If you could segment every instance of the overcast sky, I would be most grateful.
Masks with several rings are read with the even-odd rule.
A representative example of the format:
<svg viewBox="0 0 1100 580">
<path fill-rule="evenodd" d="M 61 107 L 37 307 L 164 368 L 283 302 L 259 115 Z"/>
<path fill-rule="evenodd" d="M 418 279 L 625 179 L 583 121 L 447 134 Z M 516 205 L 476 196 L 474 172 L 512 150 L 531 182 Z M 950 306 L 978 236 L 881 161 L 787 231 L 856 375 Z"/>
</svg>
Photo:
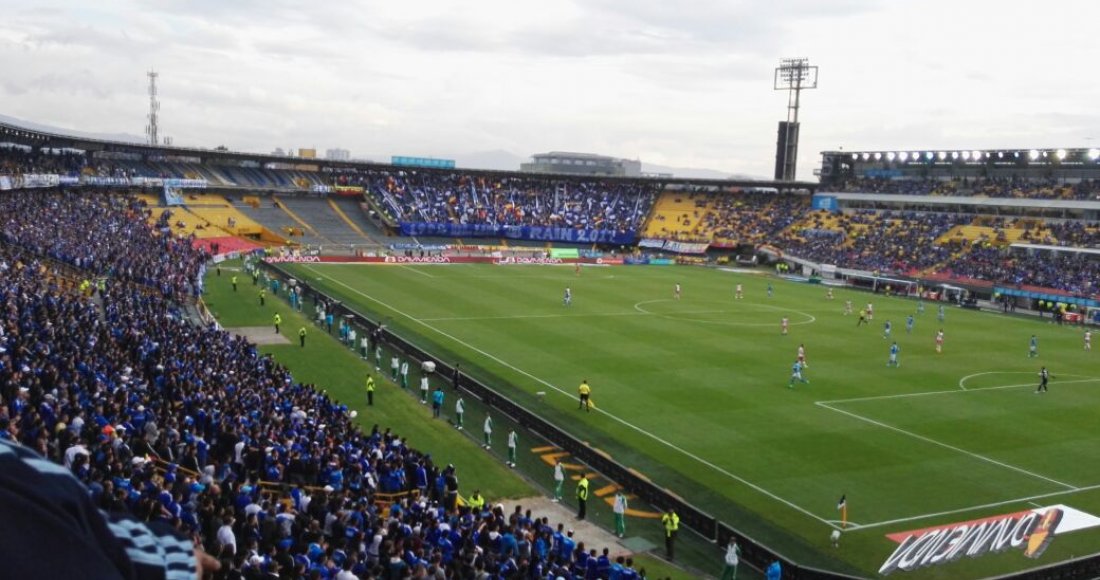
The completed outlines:
<svg viewBox="0 0 1100 580">
<path fill-rule="evenodd" d="M 777 122 L 785 117 L 786 94 L 772 91 L 773 70 L 781 57 L 806 56 L 820 67 L 820 88 L 803 94 L 800 178 L 811 178 L 821 150 L 1100 146 L 1099 1 L 1064 1 L 685 0 L 469 0 L 338 1 L 228 0 L 0 1 L 0 114 L 85 131 L 143 134 L 148 68 L 160 71 L 161 134 L 173 136 L 176 144 L 266 152 L 278 147 L 346 147 L 357 157 L 399 154 L 441 156 L 500 149 L 524 156 L 550 150 L 594 152 L 663 164 L 771 176 Z"/>
</svg>

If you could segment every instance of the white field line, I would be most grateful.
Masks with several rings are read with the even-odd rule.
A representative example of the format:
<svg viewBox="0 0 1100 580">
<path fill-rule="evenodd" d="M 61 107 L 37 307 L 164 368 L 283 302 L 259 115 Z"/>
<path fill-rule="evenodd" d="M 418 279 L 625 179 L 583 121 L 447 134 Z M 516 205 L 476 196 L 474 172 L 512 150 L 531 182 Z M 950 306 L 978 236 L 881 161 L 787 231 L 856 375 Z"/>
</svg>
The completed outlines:
<svg viewBox="0 0 1100 580">
<path fill-rule="evenodd" d="M 398 264 L 397 266 L 403 269 L 405 269 L 429 278 L 436 278 L 436 276 L 411 266 L 403 264 Z"/>
<path fill-rule="evenodd" d="M 816 405 L 889 430 L 935 445 L 1011 470 L 1064 487 L 1070 490 L 1077 490 L 1077 487 L 1016 466 L 1009 464 L 921 435 L 856 413 L 832 407 L 819 401 Z"/>
<path fill-rule="evenodd" d="M 466 321 L 489 320 L 533 319 L 544 318 L 573 318 L 596 317 L 627 316 L 641 316 L 647 314 L 634 311 L 628 312 L 598 313 L 562 314 L 540 314 L 522 315 L 459 317 L 422 318 L 418 320 L 423 322 L 446 321 Z"/>
<path fill-rule="evenodd" d="M 1026 502 L 1033 502 L 1033 500 L 1042 499 L 1091 491 L 1100 490 L 1100 484 L 1079 487 L 1072 490 L 1064 490 L 1005 500 L 950 510 L 882 521 L 861 525 L 858 529 L 871 529 L 901 523 L 979 510 Z"/>
<path fill-rule="evenodd" d="M 713 463 L 627 421 L 602 409 L 597 408 L 596 411 L 621 424 L 719 473 L 834 529 L 842 529 L 830 521 L 739 476 Z M 514 366 L 499 358 L 451 335 L 355 288 L 337 279 L 329 277 L 331 281 L 416 323 L 520 374 L 573 400 L 572 394 L 550 383 Z M 318 273 L 313 266 L 304 266 L 317 275 Z"/>
<path fill-rule="evenodd" d="M 955 389 L 886 395 L 871 396 L 821 401 L 814 402 L 819 405 L 828 405 L 879 400 L 886 400 L 968 392 L 966 393 L 996 390 L 1002 390 L 1037 386 L 1038 380 L 1033 382 L 966 389 L 962 391 Z M 1088 377 L 1084 375 L 1063 374 L 1062 376 L 1074 376 L 1087 377 L 1077 380 L 1050 381 L 1051 385 L 1058 384 L 1062 385 L 1095 382 L 1100 382 L 1100 377 Z"/>
<path fill-rule="evenodd" d="M 975 377 L 996 374 L 1032 374 L 1032 371 L 989 371 L 985 372 L 975 373 L 961 378 L 958 383 L 959 388 L 966 391 L 965 382 L 970 379 Z"/>
</svg>

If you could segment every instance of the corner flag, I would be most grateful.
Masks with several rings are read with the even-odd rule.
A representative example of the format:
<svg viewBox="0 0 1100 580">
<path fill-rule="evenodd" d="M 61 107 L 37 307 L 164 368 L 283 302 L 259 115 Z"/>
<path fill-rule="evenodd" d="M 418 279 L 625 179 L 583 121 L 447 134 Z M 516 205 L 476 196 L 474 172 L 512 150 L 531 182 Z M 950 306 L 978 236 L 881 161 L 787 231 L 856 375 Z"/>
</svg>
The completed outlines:
<svg viewBox="0 0 1100 580">
<path fill-rule="evenodd" d="M 842 528 L 846 528 L 847 520 L 847 511 L 846 494 L 842 494 L 842 495 L 838 502 L 837 507 L 841 514 L 841 524 Z"/>
</svg>

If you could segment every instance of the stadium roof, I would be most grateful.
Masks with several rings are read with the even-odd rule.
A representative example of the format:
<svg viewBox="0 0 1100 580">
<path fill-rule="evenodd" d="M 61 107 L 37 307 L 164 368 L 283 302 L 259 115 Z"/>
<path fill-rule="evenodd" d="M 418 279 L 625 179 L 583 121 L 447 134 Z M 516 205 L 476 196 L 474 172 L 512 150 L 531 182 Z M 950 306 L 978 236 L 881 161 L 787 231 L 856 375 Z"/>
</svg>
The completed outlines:
<svg viewBox="0 0 1100 580">
<path fill-rule="evenodd" d="M 315 166 L 319 168 L 346 169 L 393 169 L 391 164 L 311 158 L 290 157 L 265 154 L 238 152 L 221 149 L 192 148 L 172 146 L 154 146 L 138 143 L 90 138 L 32 129 L 0 121 L 0 143 L 7 142 L 39 148 L 62 149 L 71 149 L 89 152 L 107 151 L 159 156 L 195 157 L 202 160 L 249 161 L 265 164 L 272 163 Z M 725 179 L 649 178 L 600 176 L 600 180 L 655 181 L 672 184 L 730 187 L 774 187 L 781 190 L 798 189 L 813 191 L 820 186 L 815 182 L 792 182 Z M 464 171 L 505 176 L 525 177 L 530 178 L 531 174 L 518 171 L 501 171 L 472 168 L 460 168 Z M 585 180 L 593 177 L 580 175 L 547 173 L 543 177 L 551 176 L 565 180 Z M 405 171 L 441 171 L 452 172 L 456 169 L 440 169 L 399 167 Z"/>
<path fill-rule="evenodd" d="M 985 207 L 1014 207 L 1034 209 L 1100 210 L 1100 201 L 1082 200 L 1013 198 L 970 196 L 940 196 L 904 195 L 851 192 L 819 194 L 834 197 L 838 200 L 861 201 L 888 202 L 899 204 L 913 204 L 954 206 L 963 205 Z"/>
</svg>

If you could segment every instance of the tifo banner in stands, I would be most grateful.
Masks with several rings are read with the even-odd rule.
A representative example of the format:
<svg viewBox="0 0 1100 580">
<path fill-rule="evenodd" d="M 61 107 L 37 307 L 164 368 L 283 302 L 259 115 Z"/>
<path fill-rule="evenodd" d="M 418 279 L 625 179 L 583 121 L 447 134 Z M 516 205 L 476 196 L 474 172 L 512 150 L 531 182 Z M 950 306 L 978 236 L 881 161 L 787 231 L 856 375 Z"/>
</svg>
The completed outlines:
<svg viewBox="0 0 1100 580">
<path fill-rule="evenodd" d="M 598 265 L 621 265 L 628 262 L 621 258 L 559 258 L 467 256 L 299 256 L 268 256 L 263 259 L 269 263 L 328 263 L 397 264 L 457 264 L 488 263 L 500 265 L 559 265 L 580 263 Z M 644 264 L 673 264 L 673 260 L 658 260 L 654 259 L 630 262 Z"/>
<path fill-rule="evenodd" d="M 833 212 L 837 212 L 839 209 L 836 196 L 816 194 L 812 198 L 812 209 L 817 210 L 823 210 Z"/>
<path fill-rule="evenodd" d="M 344 186 L 338 185 L 333 188 L 334 192 L 338 195 L 345 196 L 355 196 L 360 195 L 364 193 L 364 188 L 360 186 Z"/>
<path fill-rule="evenodd" d="M 60 176 L 53 174 L 22 174 L 22 188 L 33 188 L 56 187 L 60 184 Z"/>
<path fill-rule="evenodd" d="M 683 254 L 704 254 L 710 245 L 709 243 L 694 243 L 669 240 L 647 238 L 641 240 L 637 245 L 642 248 L 656 249 Z"/>
<path fill-rule="evenodd" d="M 526 226 L 502 226 L 487 224 L 452 224 L 413 222 L 400 222 L 401 234 L 405 236 L 470 237 L 500 237 L 516 239 L 585 243 L 633 244 L 637 237 L 634 231 L 619 232 L 614 230 L 561 228 Z"/>
<path fill-rule="evenodd" d="M 1026 558 L 1039 558 L 1056 537 L 1064 533 L 1100 526 L 1100 518 L 1064 505 L 1056 505 L 963 522 L 886 535 L 899 545 L 879 569 L 880 574 L 887 575 L 897 570 L 911 571 L 926 567 L 947 564 L 965 556 L 972 558 L 1013 549 L 1022 550 Z"/>
</svg>

